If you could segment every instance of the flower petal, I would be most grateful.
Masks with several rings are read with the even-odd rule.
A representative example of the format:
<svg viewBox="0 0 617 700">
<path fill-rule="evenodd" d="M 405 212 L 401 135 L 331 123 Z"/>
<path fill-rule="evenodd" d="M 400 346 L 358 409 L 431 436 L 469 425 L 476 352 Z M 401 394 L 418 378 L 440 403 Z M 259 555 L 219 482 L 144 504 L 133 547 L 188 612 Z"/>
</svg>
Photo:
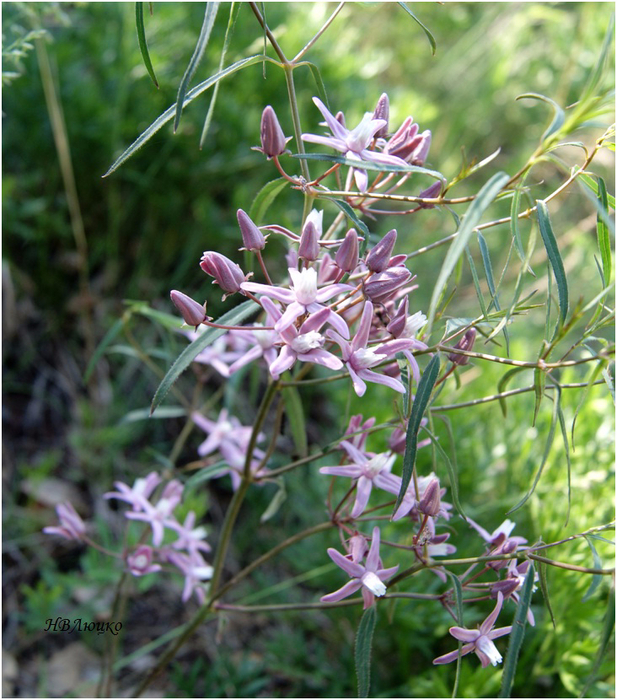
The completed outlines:
<svg viewBox="0 0 617 700">
<path fill-rule="evenodd" d="M 323 602 L 335 602 L 351 595 L 361 588 L 362 584 L 359 579 L 355 579 L 348 582 L 335 592 L 325 595 L 319 599 Z"/>
</svg>

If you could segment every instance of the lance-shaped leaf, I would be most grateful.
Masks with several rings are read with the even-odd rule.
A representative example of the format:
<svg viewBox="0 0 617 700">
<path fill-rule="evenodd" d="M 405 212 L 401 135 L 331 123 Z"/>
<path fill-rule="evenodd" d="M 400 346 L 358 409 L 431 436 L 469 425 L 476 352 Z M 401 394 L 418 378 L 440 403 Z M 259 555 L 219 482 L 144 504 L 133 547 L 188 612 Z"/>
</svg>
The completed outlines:
<svg viewBox="0 0 617 700">
<path fill-rule="evenodd" d="M 124 151 L 103 176 L 107 177 L 117 169 L 155 134 L 159 130 L 174 117 L 176 110 L 176 105 L 175 103 L 165 111 Z M 202 93 L 217 83 L 222 79 L 244 68 L 259 62 L 263 59 L 261 55 L 255 55 L 240 60 L 209 78 L 193 88 L 187 93 L 184 99 L 183 106 L 184 108 L 193 100 Z"/>
<path fill-rule="evenodd" d="M 156 410 L 176 380 L 190 365 L 198 354 L 211 344 L 226 331 L 219 328 L 210 328 L 189 344 L 177 359 L 164 377 L 154 396 L 151 407 L 151 414 Z M 258 304 L 249 300 L 231 310 L 217 321 L 222 325 L 237 325 L 245 320 L 260 308 Z"/>
<path fill-rule="evenodd" d="M 287 186 L 287 180 L 281 177 L 269 182 L 260 189 L 252 203 L 248 213 L 250 219 L 258 225 L 263 224 L 264 218 L 267 211 L 276 198 Z"/>
<path fill-rule="evenodd" d="M 404 2 L 397 2 L 413 19 L 423 30 L 431 46 L 431 50 L 433 55 L 435 55 L 436 49 L 436 42 L 434 37 L 427 27 L 421 22 L 418 18 L 409 8 Z"/>
<path fill-rule="evenodd" d="M 393 512 L 396 512 L 401 504 L 410 482 L 417 452 L 418 434 L 422 418 L 428 406 L 432 392 L 438 377 L 440 366 L 439 353 L 433 357 L 422 375 L 413 403 L 406 436 L 406 446 L 403 464 L 402 485 Z"/>
<path fill-rule="evenodd" d="M 612 261 L 609 232 L 609 228 L 598 210 L 597 221 L 597 234 L 598 244 L 601 254 L 604 282 L 605 287 L 610 283 L 612 268 Z M 598 203 L 604 212 L 608 212 L 608 197 L 606 188 L 603 178 L 598 178 Z"/>
<path fill-rule="evenodd" d="M 540 100 L 550 105 L 553 109 L 553 119 L 546 131 L 542 134 L 541 141 L 544 142 L 551 136 L 560 130 L 565 121 L 565 112 L 555 101 L 543 95 L 536 93 L 527 93 L 517 97 L 516 100 L 529 98 Z"/>
<path fill-rule="evenodd" d="M 154 84 L 158 90 L 159 86 L 150 57 L 145 33 L 143 7 L 143 2 L 135 2 L 136 16 L 136 26 L 140 51 L 146 68 Z"/>
<path fill-rule="evenodd" d="M 358 683 L 358 698 L 369 698 L 370 684 L 370 670 L 372 643 L 377 616 L 376 609 L 376 605 L 372 605 L 364 613 L 361 619 L 356 638 L 355 651 L 355 664 Z"/>
<path fill-rule="evenodd" d="M 174 134 L 177 130 L 184 105 L 184 101 L 187 90 L 191 80 L 202 58 L 208 43 L 211 31 L 215 20 L 219 5 L 218 1 L 206 2 L 206 9 L 204 19 L 196 47 L 181 81 L 176 102 L 176 110 L 174 124 Z"/>
<path fill-rule="evenodd" d="M 582 602 L 587 602 L 598 588 L 602 579 L 602 575 L 598 574 L 594 574 L 589 587 L 582 599 Z M 584 538 L 591 550 L 595 569 L 602 569 L 602 562 L 594 545 L 591 539 L 595 537 L 592 535 L 584 535 Z M 604 539 L 603 537 L 598 539 Z"/>
<path fill-rule="evenodd" d="M 284 399 L 286 412 L 289 422 L 290 431 L 292 436 L 297 454 L 301 457 L 305 457 L 308 453 L 307 434 L 304 412 L 301 398 L 297 387 L 291 386 L 287 386 L 282 389 L 282 394 Z M 285 379 L 291 379 L 291 375 L 286 372 Z"/>
<path fill-rule="evenodd" d="M 485 184 L 469 207 L 464 217 L 461 225 L 446 255 L 434 287 L 429 308 L 428 319 L 426 334 L 430 335 L 439 300 L 450 276 L 469 241 L 471 234 L 479 223 L 482 215 L 508 181 L 510 177 L 505 173 L 497 173 Z"/>
<path fill-rule="evenodd" d="M 534 567 L 532 562 L 530 562 L 520 594 L 518 603 L 510 635 L 508 648 L 504 662 L 504 667 L 501 686 L 498 698 L 504 698 L 510 697 L 516 669 L 518 658 L 523 641 L 528 612 L 534 585 Z"/>
<path fill-rule="evenodd" d="M 405 173 L 420 173 L 428 175 L 445 183 L 446 179 L 442 173 L 419 166 L 378 163 L 368 161 L 351 159 L 331 154 L 293 154 L 292 157 L 297 159 L 308 160 L 323 161 L 337 163 L 369 171 Z M 327 191 L 319 193 L 326 195 Z"/>
<path fill-rule="evenodd" d="M 567 316 L 569 303 L 568 298 L 568 289 L 565 271 L 563 263 L 551 225 L 548 209 L 546 203 L 541 200 L 537 200 L 536 202 L 539 227 L 549 261 L 553 271 L 557 285 L 558 295 L 558 301 L 560 313 L 560 321 L 562 325 L 565 321 Z"/>
<path fill-rule="evenodd" d="M 343 212 L 354 226 L 359 229 L 362 233 L 363 240 L 360 241 L 359 254 L 360 258 L 364 257 L 370 234 L 367 225 L 359 219 L 352 207 L 346 201 L 334 199 L 336 200 L 332 200 Z"/>
</svg>

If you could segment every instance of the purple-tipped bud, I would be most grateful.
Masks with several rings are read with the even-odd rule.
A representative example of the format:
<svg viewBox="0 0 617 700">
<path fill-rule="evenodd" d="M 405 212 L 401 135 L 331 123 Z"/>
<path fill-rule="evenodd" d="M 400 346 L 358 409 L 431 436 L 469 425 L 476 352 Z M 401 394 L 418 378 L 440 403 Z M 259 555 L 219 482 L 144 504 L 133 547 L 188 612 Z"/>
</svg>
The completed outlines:
<svg viewBox="0 0 617 700">
<path fill-rule="evenodd" d="M 388 268 L 388 264 L 397 238 L 397 231 L 392 228 L 368 254 L 366 260 L 366 264 L 369 270 L 378 273 L 382 272 Z"/>
<path fill-rule="evenodd" d="M 427 158 L 431 143 L 432 136 L 430 130 L 425 130 L 421 135 L 420 142 L 415 148 L 408 161 L 413 165 L 423 166 Z"/>
<path fill-rule="evenodd" d="M 495 582 L 491 587 L 491 598 L 497 598 L 499 592 L 501 592 L 505 600 L 507 598 L 519 588 L 520 584 L 519 580 L 515 578 L 508 578 Z"/>
<path fill-rule="evenodd" d="M 230 294 L 240 291 L 241 285 L 246 279 L 244 274 L 238 265 L 223 255 L 215 252 L 205 251 L 200 262 L 200 266 L 205 273 L 213 277 L 215 281 L 225 293 Z"/>
<path fill-rule="evenodd" d="M 185 294 L 173 289 L 170 293 L 171 300 L 180 313 L 186 324 L 196 328 L 200 325 L 207 319 L 205 302 L 203 306 Z"/>
<path fill-rule="evenodd" d="M 437 181 L 428 188 L 422 191 L 418 196 L 421 198 L 436 198 L 440 196 L 441 190 L 442 185 L 440 181 Z M 430 209 L 434 208 L 435 204 L 425 203 L 420 203 L 420 206 L 425 209 Z"/>
<path fill-rule="evenodd" d="M 454 347 L 454 348 L 467 351 L 471 351 L 474 345 L 477 333 L 476 328 L 470 328 L 461 339 Z M 466 365 L 469 360 L 468 356 L 452 353 L 447 357 L 452 363 L 459 366 Z"/>
<path fill-rule="evenodd" d="M 390 155 L 394 155 L 405 160 L 413 151 L 416 146 L 419 142 L 416 138 L 419 128 L 417 124 L 413 123 L 412 117 L 407 117 L 401 126 L 390 139 L 386 145 L 385 152 Z"/>
<path fill-rule="evenodd" d="M 237 213 L 237 217 L 242 236 L 244 247 L 246 250 L 251 251 L 262 250 L 265 246 L 265 237 L 258 227 L 254 223 L 246 213 L 242 209 L 238 209 Z"/>
<path fill-rule="evenodd" d="M 386 121 L 386 124 L 375 133 L 375 137 L 379 138 L 380 137 L 385 138 L 388 132 L 389 120 L 389 99 L 387 94 L 383 93 L 378 101 L 373 115 L 373 119 L 382 119 Z"/>
<path fill-rule="evenodd" d="M 386 301 L 399 289 L 407 283 L 412 274 L 404 267 L 396 267 L 390 268 L 381 273 L 372 276 L 364 286 L 364 295 L 373 302 L 382 303 Z"/>
<path fill-rule="evenodd" d="M 286 145 L 289 139 L 285 137 L 274 110 L 269 104 L 263 111 L 262 115 L 260 132 L 261 140 L 261 148 L 255 150 L 260 150 L 269 158 L 283 154 L 286 150 Z"/>
<path fill-rule="evenodd" d="M 426 515 L 434 517 L 438 515 L 441 506 L 440 495 L 440 486 L 438 478 L 433 478 L 426 487 L 423 495 L 418 504 L 418 510 Z"/>
<path fill-rule="evenodd" d="M 400 304 L 395 315 L 386 327 L 389 333 L 396 338 L 398 338 L 402 336 L 405 330 L 407 320 L 408 308 L 408 298 L 406 295 L 404 299 Z"/>
<path fill-rule="evenodd" d="M 319 259 L 319 233 L 313 221 L 307 220 L 303 228 L 299 243 L 298 256 L 308 261 L 313 261 Z"/>
<path fill-rule="evenodd" d="M 335 263 L 340 269 L 348 273 L 353 271 L 356 267 L 358 263 L 359 249 L 358 236 L 356 231 L 352 228 L 347 233 L 335 256 Z"/>
</svg>

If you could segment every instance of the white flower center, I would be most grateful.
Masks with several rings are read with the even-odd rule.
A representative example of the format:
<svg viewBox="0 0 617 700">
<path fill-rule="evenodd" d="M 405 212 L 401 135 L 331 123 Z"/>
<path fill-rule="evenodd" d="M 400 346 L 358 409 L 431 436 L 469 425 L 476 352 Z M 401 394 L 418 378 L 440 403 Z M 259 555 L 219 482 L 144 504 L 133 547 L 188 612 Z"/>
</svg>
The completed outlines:
<svg viewBox="0 0 617 700">
<path fill-rule="evenodd" d="M 200 580 L 210 579 L 212 576 L 213 570 L 212 566 L 207 565 L 207 566 L 196 567 L 192 569 L 191 574 L 196 578 Z"/>
<path fill-rule="evenodd" d="M 427 318 L 422 312 L 418 311 L 406 319 L 405 327 L 401 337 L 410 338 L 415 337 L 418 331 L 426 324 Z"/>
<path fill-rule="evenodd" d="M 306 268 L 300 272 L 293 270 L 289 270 L 292 278 L 297 301 L 304 306 L 314 302 L 317 294 L 317 273 L 315 269 L 311 268 Z"/>
<path fill-rule="evenodd" d="M 372 479 L 378 475 L 384 468 L 388 460 L 387 456 L 383 454 L 378 454 L 370 460 L 367 464 L 365 468 L 365 477 Z"/>
<path fill-rule="evenodd" d="M 313 349 L 316 349 L 322 346 L 325 340 L 319 332 L 315 331 L 310 331 L 310 332 L 297 336 L 290 344 L 294 351 L 299 354 L 304 354 Z"/>
<path fill-rule="evenodd" d="M 374 572 L 366 572 L 362 577 L 362 584 L 370 591 L 375 595 L 379 597 L 384 595 L 386 592 L 386 587 L 385 585 Z"/>
<path fill-rule="evenodd" d="M 354 366 L 358 369 L 362 369 L 371 367 L 377 364 L 388 356 L 384 354 L 379 354 L 370 348 L 363 348 L 358 350 L 354 354 Z"/>
<path fill-rule="evenodd" d="M 373 124 L 373 115 L 374 114 L 367 112 L 360 123 L 351 131 L 345 141 L 349 149 L 354 153 L 358 153 L 368 146 L 374 133 Z"/>
<path fill-rule="evenodd" d="M 145 569 L 148 565 L 148 557 L 144 554 L 140 554 L 134 558 L 133 563 L 133 568 L 138 569 L 136 570 L 141 570 Z"/>
<path fill-rule="evenodd" d="M 476 647 L 488 657 L 492 665 L 495 666 L 502 661 L 502 657 L 495 645 L 487 636 L 481 635 L 476 642 Z"/>
</svg>

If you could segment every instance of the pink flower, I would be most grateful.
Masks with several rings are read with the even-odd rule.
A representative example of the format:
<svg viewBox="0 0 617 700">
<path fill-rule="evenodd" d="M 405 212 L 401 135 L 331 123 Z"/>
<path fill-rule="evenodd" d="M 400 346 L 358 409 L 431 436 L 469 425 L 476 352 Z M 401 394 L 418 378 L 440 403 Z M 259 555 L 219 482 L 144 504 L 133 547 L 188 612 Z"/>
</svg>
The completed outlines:
<svg viewBox="0 0 617 700">
<path fill-rule="evenodd" d="M 380 529 L 376 526 L 373 530 L 371 546 L 364 566 L 358 562 L 351 560 L 333 548 L 329 548 L 327 552 L 331 559 L 353 579 L 336 591 L 321 598 L 322 602 L 335 602 L 343 599 L 361 589 L 364 601 L 364 610 L 373 605 L 375 601 L 375 596 L 382 597 L 386 592 L 386 587 L 383 582 L 398 572 L 399 566 L 384 569 L 379 556 L 380 538 Z"/>
<path fill-rule="evenodd" d="M 458 640 L 465 642 L 460 651 L 461 657 L 473 651 L 481 661 L 482 667 L 487 667 L 489 663 L 495 666 L 502 661 L 502 657 L 494 643 L 494 639 L 508 634 L 513 630 L 511 626 L 493 629 L 503 604 L 503 595 L 499 591 L 496 607 L 476 630 L 470 630 L 460 627 L 450 627 L 449 633 Z M 456 660 L 460 652 L 456 650 L 433 660 L 433 664 L 445 664 Z"/>
<path fill-rule="evenodd" d="M 82 540 L 86 531 L 85 524 L 74 508 L 71 503 L 67 501 L 58 505 L 56 509 L 60 524 L 59 526 L 50 526 L 43 528 L 43 532 L 47 534 L 55 534 L 69 540 Z"/>
<path fill-rule="evenodd" d="M 135 576 L 141 576 L 150 573 L 161 571 L 161 566 L 157 564 L 152 564 L 153 554 L 153 549 L 146 545 L 141 545 L 131 554 L 127 556 L 127 563 L 130 573 Z"/>
</svg>

